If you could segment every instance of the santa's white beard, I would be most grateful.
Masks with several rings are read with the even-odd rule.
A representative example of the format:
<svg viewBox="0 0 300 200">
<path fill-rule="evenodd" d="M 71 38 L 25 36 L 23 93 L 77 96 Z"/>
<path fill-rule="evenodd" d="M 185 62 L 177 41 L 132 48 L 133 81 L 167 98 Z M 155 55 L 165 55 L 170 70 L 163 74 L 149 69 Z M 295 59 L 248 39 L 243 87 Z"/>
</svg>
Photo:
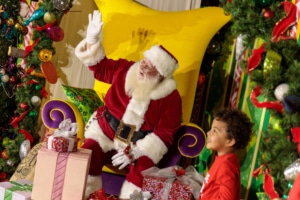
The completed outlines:
<svg viewBox="0 0 300 200">
<path fill-rule="evenodd" d="M 149 95 L 154 88 L 158 85 L 160 78 L 159 74 L 156 76 L 147 76 L 146 74 L 143 76 L 140 75 L 139 66 L 135 64 L 132 68 L 133 69 L 129 70 L 127 75 L 125 87 L 126 91 L 126 93 L 130 96 L 134 97 L 136 100 L 141 99 L 145 99 L 145 97 L 149 96 Z"/>
</svg>

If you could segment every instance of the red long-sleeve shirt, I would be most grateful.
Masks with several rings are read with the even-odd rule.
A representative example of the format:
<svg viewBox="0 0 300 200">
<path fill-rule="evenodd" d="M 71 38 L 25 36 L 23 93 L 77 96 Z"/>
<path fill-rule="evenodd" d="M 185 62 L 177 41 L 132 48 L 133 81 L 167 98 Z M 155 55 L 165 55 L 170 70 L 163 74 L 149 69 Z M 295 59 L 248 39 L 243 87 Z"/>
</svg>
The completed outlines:
<svg viewBox="0 0 300 200">
<path fill-rule="evenodd" d="M 240 168 L 238 159 L 235 154 L 228 154 L 221 156 L 216 156 L 215 160 L 213 164 L 209 170 L 206 176 L 199 196 L 199 200 L 240 200 Z"/>
</svg>

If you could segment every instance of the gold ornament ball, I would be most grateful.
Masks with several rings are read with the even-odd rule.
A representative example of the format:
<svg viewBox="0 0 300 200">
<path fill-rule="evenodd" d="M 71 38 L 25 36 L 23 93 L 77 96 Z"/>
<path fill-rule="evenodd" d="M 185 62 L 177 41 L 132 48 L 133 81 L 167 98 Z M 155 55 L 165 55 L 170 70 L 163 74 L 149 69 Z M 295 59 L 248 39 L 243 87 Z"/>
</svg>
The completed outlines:
<svg viewBox="0 0 300 200">
<path fill-rule="evenodd" d="M 23 28 L 23 27 L 20 23 L 16 23 L 15 26 L 16 29 L 21 31 Z"/>
<path fill-rule="evenodd" d="M 50 50 L 46 49 L 43 49 L 39 52 L 38 57 L 42 62 L 46 62 L 51 60 L 52 56 L 52 52 Z"/>
<path fill-rule="evenodd" d="M 51 24 L 55 22 L 56 21 L 56 17 L 54 13 L 48 12 L 46 12 L 43 17 L 45 23 L 47 23 Z"/>
<path fill-rule="evenodd" d="M 9 18 L 6 22 L 7 25 L 9 26 L 13 26 L 14 24 L 15 23 L 13 18 Z"/>
</svg>

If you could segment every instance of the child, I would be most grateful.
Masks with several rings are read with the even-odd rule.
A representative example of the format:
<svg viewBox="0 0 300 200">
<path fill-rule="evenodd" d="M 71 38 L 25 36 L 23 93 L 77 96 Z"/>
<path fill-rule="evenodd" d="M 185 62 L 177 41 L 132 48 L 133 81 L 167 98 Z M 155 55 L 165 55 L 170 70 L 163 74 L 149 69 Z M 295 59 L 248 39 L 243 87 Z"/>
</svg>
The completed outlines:
<svg viewBox="0 0 300 200">
<path fill-rule="evenodd" d="M 249 142 L 253 133 L 253 125 L 245 113 L 235 109 L 223 108 L 215 113 L 211 129 L 207 134 L 207 148 L 216 152 L 216 157 L 206 176 L 199 196 L 199 200 L 213 200 L 217 199 L 228 200 L 240 200 L 240 168 L 238 158 L 235 154 L 235 150 L 245 148 Z"/>
</svg>

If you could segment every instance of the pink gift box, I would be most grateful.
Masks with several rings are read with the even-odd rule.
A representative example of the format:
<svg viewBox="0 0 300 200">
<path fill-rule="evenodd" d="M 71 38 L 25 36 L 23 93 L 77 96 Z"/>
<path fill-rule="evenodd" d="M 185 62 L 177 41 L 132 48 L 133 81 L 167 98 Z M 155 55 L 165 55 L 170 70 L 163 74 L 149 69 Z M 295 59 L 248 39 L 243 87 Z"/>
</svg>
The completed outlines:
<svg viewBox="0 0 300 200">
<path fill-rule="evenodd" d="M 49 150 L 44 145 L 38 152 L 34 178 L 32 196 L 32 200 L 82 200 L 84 196 L 87 177 L 91 156 L 91 150 L 85 149 L 79 149 L 75 152 L 69 152 L 63 153 Z"/>
<path fill-rule="evenodd" d="M 31 200 L 31 196 L 32 182 L 27 180 L 16 180 L 18 181 L 6 182 L 0 182 L 0 199 L 3 200 Z M 21 189 L 16 189 L 19 188 Z"/>
</svg>

